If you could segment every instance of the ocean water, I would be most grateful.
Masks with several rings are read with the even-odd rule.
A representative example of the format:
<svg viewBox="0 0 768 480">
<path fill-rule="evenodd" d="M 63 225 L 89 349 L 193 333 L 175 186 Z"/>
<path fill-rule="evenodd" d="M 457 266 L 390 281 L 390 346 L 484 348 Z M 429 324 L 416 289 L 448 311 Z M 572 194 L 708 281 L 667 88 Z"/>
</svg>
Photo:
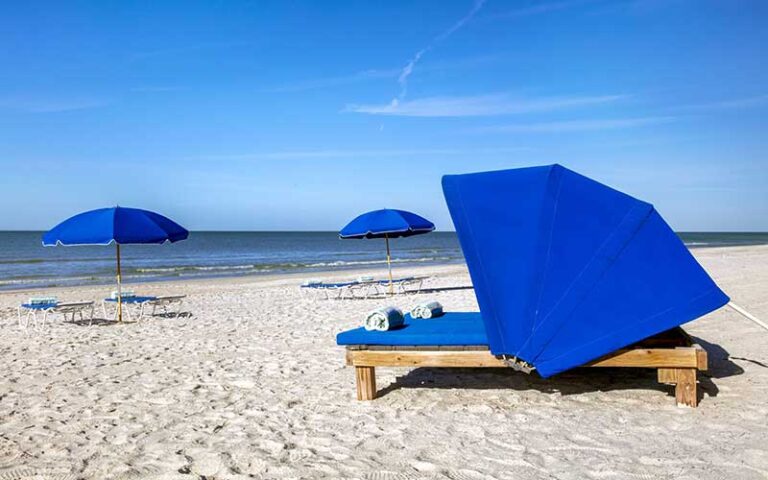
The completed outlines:
<svg viewBox="0 0 768 480">
<path fill-rule="evenodd" d="M 384 240 L 340 240 L 335 232 L 192 232 L 188 240 L 174 244 L 156 245 L 130 245 L 121 247 L 124 282 L 133 283 L 172 279 L 247 275 L 292 272 L 306 272 L 308 277 L 318 271 L 381 267 L 383 276 L 386 269 Z M 109 284 L 114 281 L 115 247 L 42 247 L 41 232 L 0 232 L 0 290 L 88 284 Z M 394 265 L 419 265 L 461 263 L 464 259 L 456 236 L 453 232 L 436 232 L 429 234 L 391 241 Z M 722 246 L 768 244 L 768 233 L 686 233 L 679 234 L 684 242 L 692 248 Z"/>
<path fill-rule="evenodd" d="M 379 267 L 386 268 L 385 240 L 340 240 L 336 232 L 192 232 L 187 240 L 173 244 L 155 245 L 121 245 L 121 263 L 124 282 L 131 283 L 172 279 L 300 272 L 311 272 L 344 269 Z M 42 247 L 41 242 L 42 232 L 0 232 L 0 289 L 10 289 L 90 284 L 107 284 L 115 281 L 115 246 Z M 463 258 L 455 233 L 435 232 L 428 235 L 390 240 L 394 265 L 415 265 L 462 262 Z"/>
</svg>

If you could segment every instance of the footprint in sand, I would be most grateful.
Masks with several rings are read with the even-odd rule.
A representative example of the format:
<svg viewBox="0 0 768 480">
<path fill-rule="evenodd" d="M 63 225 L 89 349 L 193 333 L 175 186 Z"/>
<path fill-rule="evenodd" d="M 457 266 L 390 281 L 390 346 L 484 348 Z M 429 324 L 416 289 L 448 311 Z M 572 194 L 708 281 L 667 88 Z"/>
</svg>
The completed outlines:
<svg viewBox="0 0 768 480">
<path fill-rule="evenodd" d="M 118 477 L 118 480 L 197 480 L 199 477 L 195 475 L 182 474 L 178 473 L 164 474 L 153 474 L 149 475 L 143 474 L 134 474 L 136 473 Z"/>
<path fill-rule="evenodd" d="M 175 401 L 170 399 L 159 397 L 155 397 L 148 395 L 141 395 L 136 398 L 136 401 L 147 403 L 155 405 L 166 406 L 176 403 Z"/>
<path fill-rule="evenodd" d="M 17 469 L 0 472 L 0 480 L 76 480 L 78 476 L 68 473 L 57 473 L 52 471 L 31 469 L 27 468 L 23 468 L 21 469 Z"/>
<path fill-rule="evenodd" d="M 494 478 L 492 477 L 473 470 L 462 469 L 460 470 L 449 470 L 444 473 L 452 480 L 488 480 Z"/>
<path fill-rule="evenodd" d="M 223 467 L 223 463 L 218 455 L 214 454 L 204 454 L 193 459 L 190 468 L 191 472 L 202 477 L 211 477 L 217 474 Z"/>
<path fill-rule="evenodd" d="M 229 382 L 229 385 L 235 387 L 245 389 L 252 389 L 255 387 L 255 383 L 251 381 L 245 380 L 234 380 Z"/>
<path fill-rule="evenodd" d="M 415 480 L 419 479 L 420 480 L 424 478 L 423 474 L 412 473 L 399 473 L 383 471 L 381 472 L 374 472 L 366 474 L 365 477 L 366 480 Z"/>
</svg>

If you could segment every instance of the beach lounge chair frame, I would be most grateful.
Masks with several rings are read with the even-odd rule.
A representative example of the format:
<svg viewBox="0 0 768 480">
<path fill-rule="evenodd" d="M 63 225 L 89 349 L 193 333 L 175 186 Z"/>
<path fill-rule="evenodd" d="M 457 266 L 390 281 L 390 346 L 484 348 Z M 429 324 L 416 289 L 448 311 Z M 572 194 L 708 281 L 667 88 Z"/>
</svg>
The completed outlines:
<svg viewBox="0 0 768 480">
<path fill-rule="evenodd" d="M 137 312 L 136 321 L 142 321 L 145 317 L 145 307 L 152 304 L 150 303 L 158 297 L 148 296 L 139 296 L 135 297 L 123 297 L 122 299 L 121 306 L 119 306 L 117 300 L 112 298 L 104 299 L 102 301 L 102 311 L 105 319 L 110 319 L 114 321 L 121 321 L 122 314 L 123 312 L 129 321 L 133 321 L 133 316 L 131 313 L 131 306 L 136 307 Z M 113 315 L 109 315 L 107 309 L 107 303 L 114 303 L 116 306 Z"/>
<path fill-rule="evenodd" d="M 40 308 L 32 308 L 26 304 L 18 307 L 18 315 L 19 327 L 24 328 L 28 327 L 31 319 L 34 323 L 35 328 L 45 325 L 50 314 L 63 314 L 65 322 L 67 319 L 67 314 L 71 315 L 71 320 L 73 323 L 78 315 L 81 321 L 85 320 L 84 313 L 88 311 L 89 325 L 92 325 L 94 314 L 94 302 L 90 301 L 86 302 L 75 302 L 61 303 Z M 38 324 L 38 314 L 42 314 L 42 321 Z M 22 310 L 26 311 L 26 315 L 22 315 Z"/>
<path fill-rule="evenodd" d="M 301 286 L 302 290 L 308 292 L 319 292 L 323 294 L 326 300 L 341 300 L 345 298 L 363 298 L 367 299 L 371 296 L 380 294 L 378 281 L 367 281 L 365 282 L 356 281 L 352 282 L 330 283 L 307 284 Z M 358 296 L 356 292 L 362 292 L 362 296 Z"/>
<path fill-rule="evenodd" d="M 358 281 L 348 287 L 348 291 L 350 295 L 350 298 L 361 298 L 367 299 L 372 296 L 377 296 L 382 294 L 380 289 L 381 281 L 371 280 L 369 281 Z M 358 297 L 357 291 L 361 293 L 360 297 Z"/>
<path fill-rule="evenodd" d="M 372 280 L 368 281 L 358 281 L 335 283 L 317 283 L 301 285 L 302 290 L 308 293 L 315 292 L 322 292 L 327 300 L 341 300 L 347 298 L 361 298 L 366 299 L 376 296 L 380 296 L 384 294 L 381 288 L 389 285 L 389 280 Z M 423 283 L 428 277 L 422 276 L 420 277 L 410 277 L 393 280 L 393 286 L 396 293 L 405 295 L 408 294 L 416 294 L 420 293 Z M 417 286 L 412 290 L 407 289 L 412 286 Z"/>
<path fill-rule="evenodd" d="M 310 299 L 312 298 L 312 294 L 322 294 L 326 300 L 336 299 L 340 299 L 344 298 L 344 295 L 355 282 L 345 282 L 341 283 L 320 283 L 303 285 L 301 286 L 302 292 L 306 292 Z"/>
<path fill-rule="evenodd" d="M 177 318 L 180 315 L 186 295 L 173 295 L 169 296 L 158 296 L 146 303 L 152 307 L 151 315 L 155 316 L 158 308 L 162 309 L 164 315 L 168 315 L 171 306 L 176 306 L 176 309 L 174 313 Z"/>
<path fill-rule="evenodd" d="M 620 367 L 657 369 L 658 383 L 675 385 L 675 397 L 678 405 L 698 406 L 697 371 L 707 371 L 707 353 L 701 346 L 694 344 L 690 336 L 680 326 L 670 330 L 604 356 L 583 366 L 586 367 Z M 381 367 L 510 368 L 510 359 L 493 356 L 485 345 L 451 347 L 445 346 L 423 347 L 349 345 L 346 351 L 346 365 L 355 367 L 355 372 L 358 400 L 372 400 L 376 398 L 375 367 Z"/>
<path fill-rule="evenodd" d="M 357 284 L 355 282 L 345 282 L 347 283 L 331 284 L 318 287 L 317 288 L 324 293 L 326 300 L 330 300 L 334 299 L 339 300 L 344 299 L 346 294 L 350 294 L 350 297 L 354 296 L 352 291 L 352 287 Z"/>
<path fill-rule="evenodd" d="M 421 292 L 424 281 L 429 277 L 423 276 L 419 277 L 409 277 L 393 281 L 393 285 L 397 293 L 404 295 L 411 294 L 415 295 Z M 413 286 L 417 287 L 412 290 L 407 289 Z"/>
</svg>

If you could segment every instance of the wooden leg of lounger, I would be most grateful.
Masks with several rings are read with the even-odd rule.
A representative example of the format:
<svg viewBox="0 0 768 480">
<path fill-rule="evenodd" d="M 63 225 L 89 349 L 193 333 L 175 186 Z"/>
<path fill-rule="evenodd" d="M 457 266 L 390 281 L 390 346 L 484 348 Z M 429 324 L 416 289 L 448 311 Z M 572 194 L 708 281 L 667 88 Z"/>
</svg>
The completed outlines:
<svg viewBox="0 0 768 480">
<path fill-rule="evenodd" d="M 698 403 L 697 388 L 697 368 L 658 368 L 658 382 L 675 385 L 675 396 L 678 404 L 693 407 L 697 407 Z"/>
<path fill-rule="evenodd" d="M 687 368 L 685 369 L 678 369 L 677 376 L 677 382 L 675 391 L 676 395 L 676 400 L 678 404 L 686 405 L 692 407 L 697 407 L 698 403 L 697 390 L 697 370 L 694 368 Z"/>
<path fill-rule="evenodd" d="M 359 366 L 355 368 L 356 375 L 357 397 L 358 400 L 373 400 L 376 395 L 375 367 L 359 367 Z"/>
</svg>

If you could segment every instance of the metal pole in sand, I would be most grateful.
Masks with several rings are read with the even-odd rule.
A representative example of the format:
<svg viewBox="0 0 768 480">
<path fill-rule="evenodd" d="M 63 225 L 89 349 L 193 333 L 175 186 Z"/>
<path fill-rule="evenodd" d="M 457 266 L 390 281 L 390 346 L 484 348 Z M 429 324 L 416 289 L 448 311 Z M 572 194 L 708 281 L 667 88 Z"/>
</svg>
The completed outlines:
<svg viewBox="0 0 768 480">
<path fill-rule="evenodd" d="M 729 302 L 728 305 L 730 307 L 738 313 L 760 326 L 766 330 L 768 330 L 768 325 L 751 314 L 741 307 L 737 305 L 732 302 Z"/>
<path fill-rule="evenodd" d="M 122 303 L 121 280 L 121 269 L 120 248 L 120 244 L 115 241 L 116 247 L 117 269 L 117 277 L 118 295 L 117 304 L 118 314 L 118 318 L 119 322 L 122 322 Z"/>
<path fill-rule="evenodd" d="M 387 255 L 388 270 L 389 276 L 389 295 L 393 295 L 393 280 L 391 262 L 391 258 L 389 241 L 388 234 L 385 234 L 386 245 Z"/>
</svg>

